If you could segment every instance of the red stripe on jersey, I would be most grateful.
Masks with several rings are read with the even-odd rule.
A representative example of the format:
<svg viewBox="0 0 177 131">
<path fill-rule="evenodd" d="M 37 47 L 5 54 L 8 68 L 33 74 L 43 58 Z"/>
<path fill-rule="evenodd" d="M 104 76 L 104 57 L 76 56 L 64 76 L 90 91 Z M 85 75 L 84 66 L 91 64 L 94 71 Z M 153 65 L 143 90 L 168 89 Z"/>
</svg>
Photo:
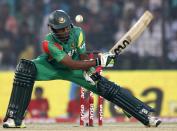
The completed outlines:
<svg viewBox="0 0 177 131">
<path fill-rule="evenodd" d="M 58 43 L 53 44 L 60 50 L 63 50 L 63 47 Z"/>
<path fill-rule="evenodd" d="M 42 47 L 44 52 L 48 54 L 50 53 L 48 46 L 48 41 L 46 40 L 45 39 L 42 43 Z"/>
</svg>

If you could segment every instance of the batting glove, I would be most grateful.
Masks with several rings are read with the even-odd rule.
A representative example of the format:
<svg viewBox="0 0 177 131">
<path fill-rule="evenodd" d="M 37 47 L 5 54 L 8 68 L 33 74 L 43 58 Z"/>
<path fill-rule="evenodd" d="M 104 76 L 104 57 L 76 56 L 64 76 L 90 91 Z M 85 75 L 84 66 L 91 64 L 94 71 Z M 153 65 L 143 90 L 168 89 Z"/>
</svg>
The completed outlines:
<svg viewBox="0 0 177 131">
<path fill-rule="evenodd" d="M 96 58 L 96 66 L 109 67 L 113 67 L 114 66 L 115 58 L 115 54 L 113 54 L 109 52 L 105 53 L 102 53 L 98 54 L 99 56 L 100 57 Z"/>
</svg>

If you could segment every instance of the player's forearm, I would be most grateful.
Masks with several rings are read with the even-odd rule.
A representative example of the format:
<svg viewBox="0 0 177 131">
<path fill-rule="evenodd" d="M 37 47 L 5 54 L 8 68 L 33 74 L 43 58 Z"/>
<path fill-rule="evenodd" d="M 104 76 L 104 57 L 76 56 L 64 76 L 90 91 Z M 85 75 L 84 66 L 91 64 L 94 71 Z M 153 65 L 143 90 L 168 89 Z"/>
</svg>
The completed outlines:
<svg viewBox="0 0 177 131">
<path fill-rule="evenodd" d="M 90 68 L 91 67 L 97 66 L 96 65 L 96 60 L 88 60 L 86 61 L 74 61 L 68 65 L 71 69 L 75 69 L 75 70 L 79 69 L 86 70 Z"/>
<path fill-rule="evenodd" d="M 96 65 L 96 60 L 79 60 L 81 61 L 72 60 L 72 58 L 70 56 L 66 55 L 61 61 L 62 64 L 72 69 L 77 70 L 81 69 L 82 70 L 86 70 L 90 68 L 91 67 L 97 66 Z"/>
<path fill-rule="evenodd" d="M 89 60 L 89 58 L 87 54 L 80 54 L 80 60 Z"/>
</svg>

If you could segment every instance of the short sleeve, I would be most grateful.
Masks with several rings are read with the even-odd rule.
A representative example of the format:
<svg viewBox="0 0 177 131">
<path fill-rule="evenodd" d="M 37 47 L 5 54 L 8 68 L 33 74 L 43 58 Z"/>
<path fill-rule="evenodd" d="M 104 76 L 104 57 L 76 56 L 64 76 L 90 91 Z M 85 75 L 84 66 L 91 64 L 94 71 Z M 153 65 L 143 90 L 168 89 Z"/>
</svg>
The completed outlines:
<svg viewBox="0 0 177 131">
<path fill-rule="evenodd" d="M 78 46 L 77 49 L 78 47 L 78 52 L 81 54 L 85 53 L 86 51 L 85 36 L 85 35 L 83 31 L 81 29 L 78 37 L 78 41 L 77 44 L 78 42 Z"/>
<path fill-rule="evenodd" d="M 52 43 L 46 40 L 45 39 L 42 43 L 42 47 L 44 52 L 49 55 L 57 61 L 59 62 L 64 58 L 66 54 L 63 50 L 63 47 L 58 43 Z"/>
</svg>

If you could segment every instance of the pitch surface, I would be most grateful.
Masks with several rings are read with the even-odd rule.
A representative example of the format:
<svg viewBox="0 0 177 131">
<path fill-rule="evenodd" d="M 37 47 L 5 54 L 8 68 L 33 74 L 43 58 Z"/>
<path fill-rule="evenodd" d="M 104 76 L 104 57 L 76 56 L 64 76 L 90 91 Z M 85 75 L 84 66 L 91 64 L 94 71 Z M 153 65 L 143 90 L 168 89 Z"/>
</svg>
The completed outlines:
<svg viewBox="0 0 177 131">
<path fill-rule="evenodd" d="M 163 123 L 157 128 L 147 128 L 142 125 L 143 124 L 133 123 L 127 123 L 109 124 L 105 124 L 101 127 L 96 126 L 92 127 L 80 127 L 76 124 L 66 124 L 61 123 L 57 124 L 26 124 L 27 128 L 19 129 L 3 129 L 2 127 L 2 123 L 0 126 L 0 131 L 15 131 L 19 130 L 30 131 L 64 131 L 177 131 L 177 123 L 167 123 L 163 124 Z"/>
</svg>

